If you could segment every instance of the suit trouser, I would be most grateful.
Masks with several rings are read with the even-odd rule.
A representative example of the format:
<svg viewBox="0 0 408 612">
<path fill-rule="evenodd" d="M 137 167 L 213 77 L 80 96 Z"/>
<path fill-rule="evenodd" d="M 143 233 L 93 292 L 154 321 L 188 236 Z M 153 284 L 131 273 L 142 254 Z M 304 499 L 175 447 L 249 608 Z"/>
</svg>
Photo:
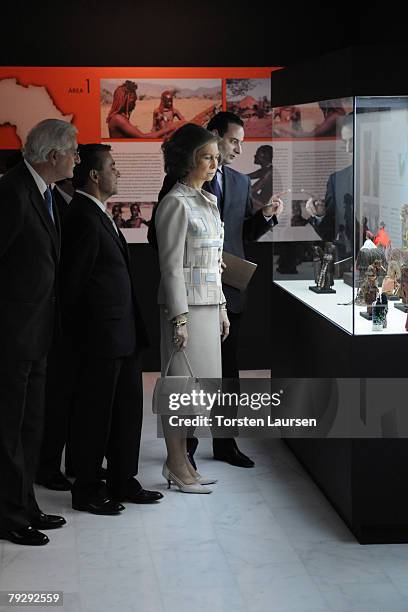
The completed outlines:
<svg viewBox="0 0 408 612">
<path fill-rule="evenodd" d="M 234 313 L 228 310 L 227 314 L 230 322 L 230 330 L 227 339 L 221 344 L 222 358 L 222 374 L 223 378 L 222 389 L 223 393 L 235 393 L 239 394 L 240 390 L 239 379 L 238 349 L 239 347 L 239 336 L 241 321 L 241 313 Z M 230 449 L 233 442 L 233 437 L 238 436 L 238 429 L 230 427 L 223 433 L 222 429 L 213 427 L 212 431 L 213 437 L 213 447 L 214 451 L 222 451 Z M 237 418 L 238 406 L 234 404 L 220 407 L 214 406 L 211 414 L 212 418 L 216 414 L 222 414 L 229 418 Z"/>
<path fill-rule="evenodd" d="M 238 349 L 239 345 L 239 337 L 242 313 L 234 313 L 228 310 L 227 313 L 230 323 L 230 330 L 227 339 L 221 344 L 222 360 L 222 374 L 223 378 L 232 379 L 239 379 Z"/>
<path fill-rule="evenodd" d="M 43 426 L 44 394 L 46 371 L 46 357 L 35 361 L 4 359 L 0 360 L 0 528 L 8 530 L 21 528 L 30 525 L 30 519 L 40 512 L 33 489 L 33 482 L 39 458 Z"/>
<path fill-rule="evenodd" d="M 70 425 L 71 429 L 70 438 L 73 469 L 77 478 L 72 489 L 73 496 L 89 496 L 99 484 L 99 470 L 106 455 L 108 464 L 107 486 L 111 495 L 120 497 L 126 489 L 126 485 L 129 479 L 137 474 L 143 413 L 143 396 L 141 370 L 137 355 L 132 355 L 115 359 L 105 359 L 92 355 L 87 355 L 80 358 L 78 384 L 74 397 L 73 413 Z"/>
<path fill-rule="evenodd" d="M 47 364 L 47 377 L 45 391 L 45 403 L 44 432 L 38 469 L 39 476 L 45 478 L 50 477 L 60 471 L 61 467 L 62 454 L 64 447 L 67 443 L 70 416 L 72 411 L 73 393 L 77 371 L 77 356 L 66 342 L 60 341 L 54 344 L 48 355 Z M 67 448 L 65 463 L 67 467 Z"/>
</svg>

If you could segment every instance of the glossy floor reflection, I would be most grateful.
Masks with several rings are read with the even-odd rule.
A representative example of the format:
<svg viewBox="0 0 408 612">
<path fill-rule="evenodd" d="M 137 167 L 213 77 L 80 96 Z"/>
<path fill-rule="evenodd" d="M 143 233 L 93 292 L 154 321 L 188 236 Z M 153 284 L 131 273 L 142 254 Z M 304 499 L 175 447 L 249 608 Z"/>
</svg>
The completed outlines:
<svg viewBox="0 0 408 612">
<path fill-rule="evenodd" d="M 36 490 L 43 511 L 64 515 L 69 523 L 63 529 L 48 533 L 52 542 L 41 550 L 0 542 L 0 591 L 25 590 L 63 590 L 65 611 L 72 612 L 383 612 L 406 612 L 408 608 L 408 545 L 360 546 L 287 448 L 278 440 L 241 440 L 240 447 L 256 461 L 255 469 L 241 469 L 211 460 L 210 439 L 201 440 L 197 456 L 200 472 L 219 478 L 212 494 L 207 496 L 189 495 L 167 490 L 161 474 L 165 442 L 156 438 L 156 422 L 150 411 L 150 397 L 155 378 L 153 373 L 144 376 L 146 396 L 140 478 L 145 487 L 161 490 L 166 497 L 157 505 L 139 506 L 128 504 L 122 516 L 98 517 L 71 510 L 69 494 L 49 491 L 41 487 Z M 12 609 L 0 606 L 0 611 Z"/>
</svg>

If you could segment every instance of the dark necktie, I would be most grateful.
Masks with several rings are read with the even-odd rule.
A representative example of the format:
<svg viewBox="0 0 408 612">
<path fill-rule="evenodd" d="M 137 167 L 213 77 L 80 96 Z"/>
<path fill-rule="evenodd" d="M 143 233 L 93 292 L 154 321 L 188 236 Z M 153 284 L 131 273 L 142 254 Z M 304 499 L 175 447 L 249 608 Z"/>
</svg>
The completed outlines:
<svg viewBox="0 0 408 612">
<path fill-rule="evenodd" d="M 49 214 L 54 224 L 54 218 L 52 204 L 53 204 L 53 200 L 51 191 L 49 187 L 48 186 L 46 190 L 44 193 L 44 200 Z"/>
<path fill-rule="evenodd" d="M 210 183 L 211 189 L 211 191 L 217 198 L 218 207 L 219 209 L 222 216 L 223 202 L 223 198 L 222 193 L 219 182 L 218 181 L 218 170 Z"/>
</svg>

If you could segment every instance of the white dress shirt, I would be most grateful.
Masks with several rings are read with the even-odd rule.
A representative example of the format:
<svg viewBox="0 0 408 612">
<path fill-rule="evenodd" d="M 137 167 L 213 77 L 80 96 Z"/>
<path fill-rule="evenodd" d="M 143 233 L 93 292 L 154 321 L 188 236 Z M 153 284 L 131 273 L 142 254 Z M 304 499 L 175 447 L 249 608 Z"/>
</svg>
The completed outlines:
<svg viewBox="0 0 408 612">
<path fill-rule="evenodd" d="M 44 199 L 44 194 L 48 187 L 48 186 L 43 179 L 35 170 L 29 163 L 25 158 L 24 162 L 26 166 L 31 174 L 39 190 L 43 199 Z"/>
</svg>

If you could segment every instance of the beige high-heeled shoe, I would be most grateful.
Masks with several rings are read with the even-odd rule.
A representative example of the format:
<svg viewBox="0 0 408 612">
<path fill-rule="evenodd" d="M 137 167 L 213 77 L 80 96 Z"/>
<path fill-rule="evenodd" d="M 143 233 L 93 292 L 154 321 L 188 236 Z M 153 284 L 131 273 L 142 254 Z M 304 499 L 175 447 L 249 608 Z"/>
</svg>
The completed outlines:
<svg viewBox="0 0 408 612">
<path fill-rule="evenodd" d="M 195 477 L 198 483 L 202 485 L 208 485 L 215 484 L 219 481 L 216 479 L 211 477 L 203 476 L 192 466 L 194 470 L 196 475 Z M 185 456 L 186 462 L 190 463 L 188 455 Z"/>
<path fill-rule="evenodd" d="M 168 488 L 170 489 L 172 484 L 176 485 L 182 493 L 188 493 L 205 494 L 212 493 L 212 490 L 207 488 L 203 486 L 198 482 L 191 484 L 187 484 L 185 483 L 173 473 L 169 469 L 166 463 L 163 465 L 162 474 L 163 476 L 168 483 Z"/>
<path fill-rule="evenodd" d="M 197 471 L 197 482 L 201 484 L 202 485 L 208 485 L 215 484 L 219 481 L 216 479 L 211 477 L 207 477 L 200 475 Z"/>
</svg>

